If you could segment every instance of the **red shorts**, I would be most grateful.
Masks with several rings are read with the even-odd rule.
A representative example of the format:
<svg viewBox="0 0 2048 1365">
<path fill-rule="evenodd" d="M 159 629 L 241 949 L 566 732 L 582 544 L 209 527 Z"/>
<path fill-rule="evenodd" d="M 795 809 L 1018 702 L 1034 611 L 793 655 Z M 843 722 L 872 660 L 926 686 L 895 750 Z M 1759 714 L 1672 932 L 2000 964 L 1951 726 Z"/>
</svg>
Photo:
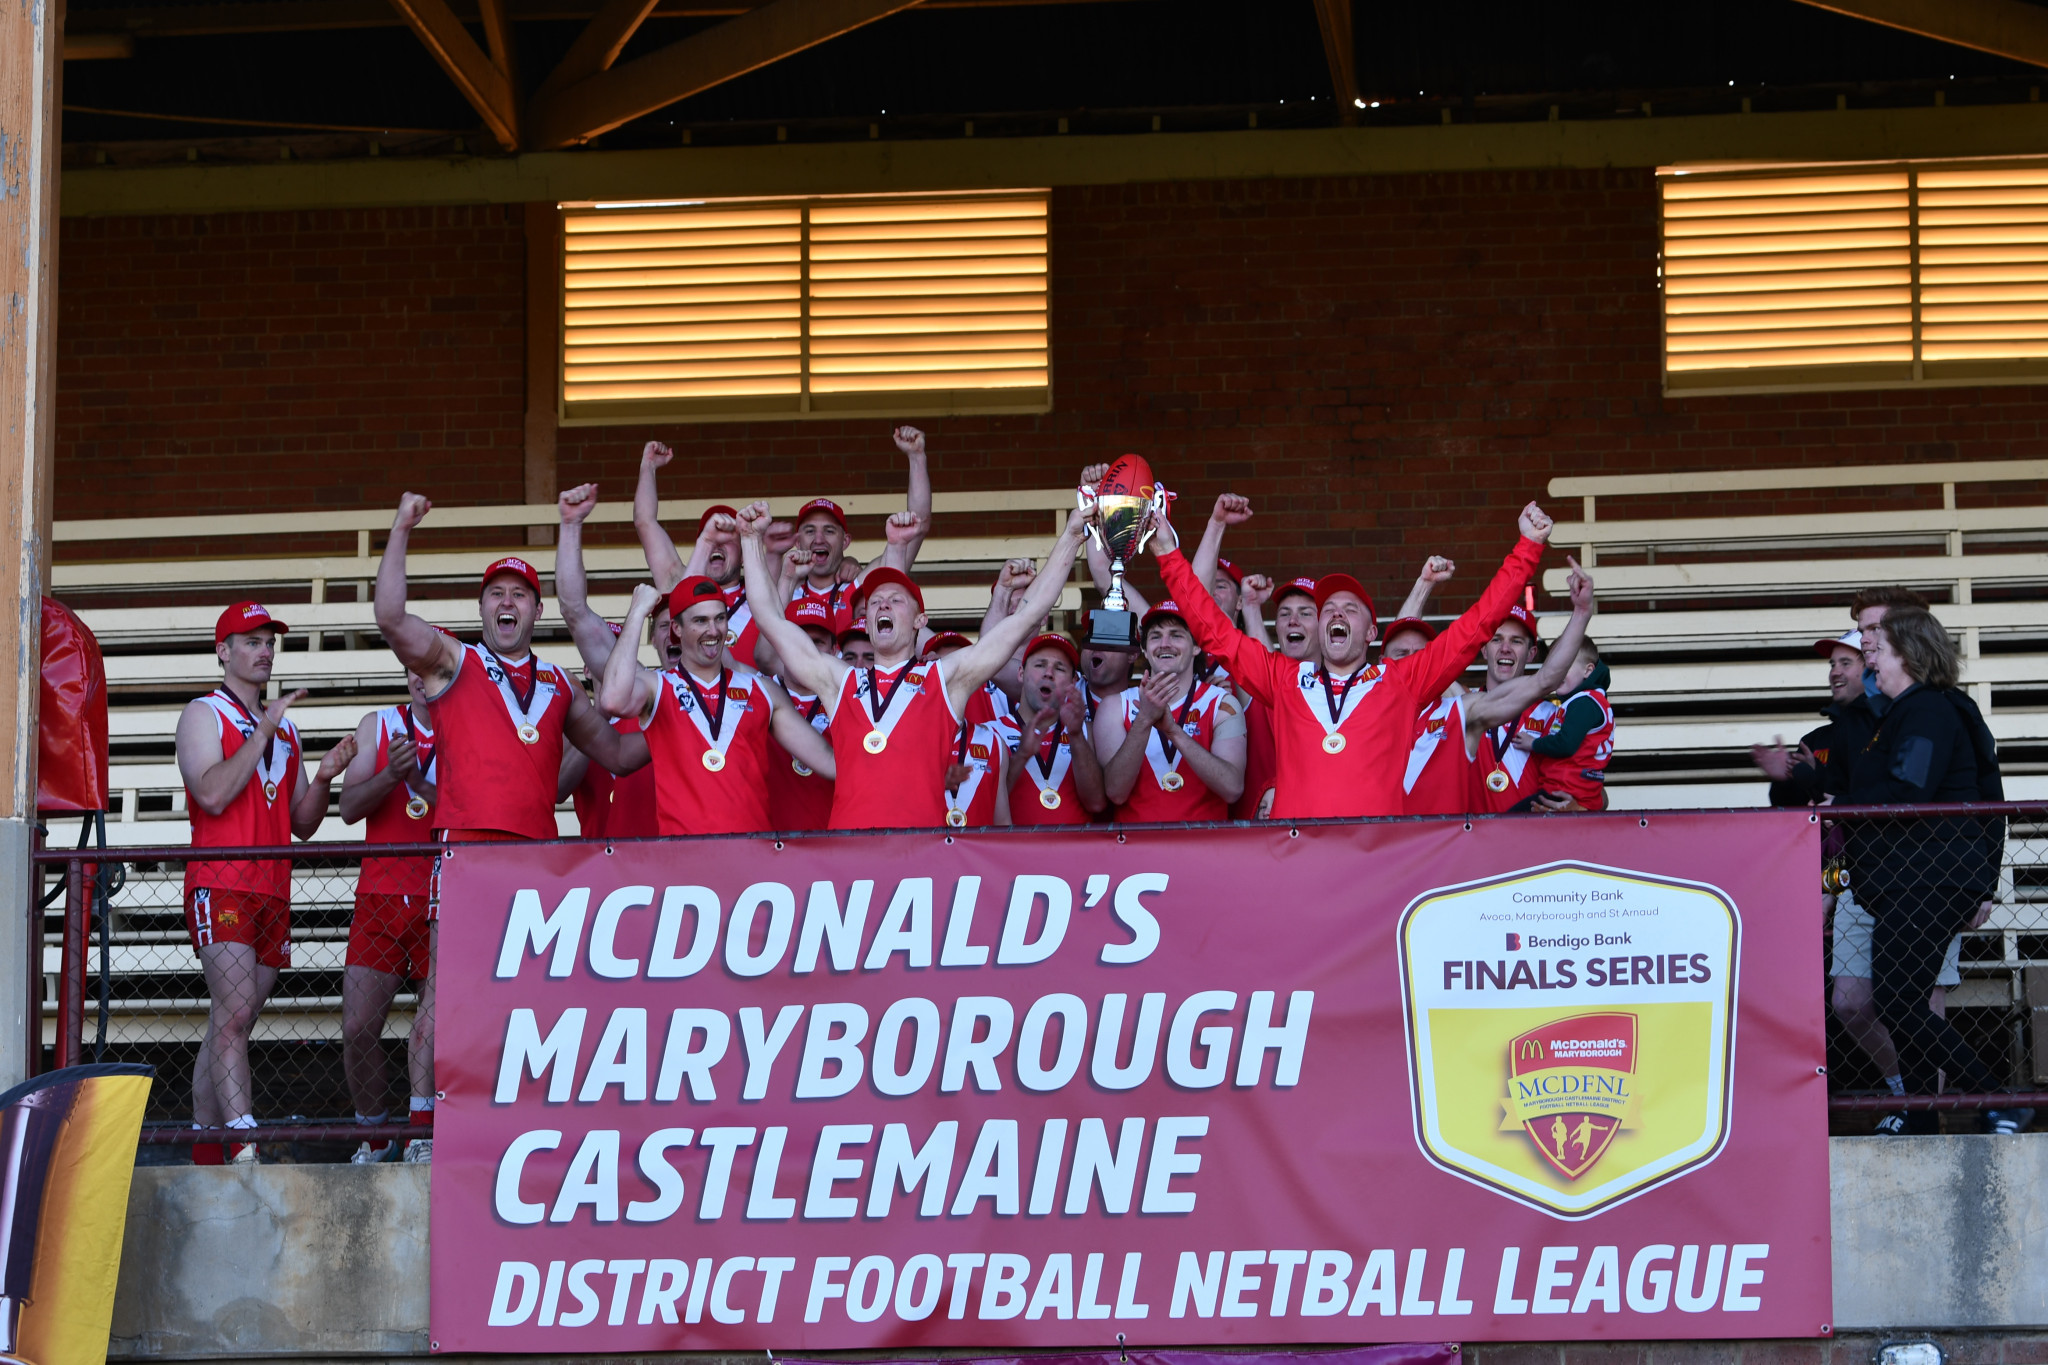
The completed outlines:
<svg viewBox="0 0 2048 1365">
<path fill-rule="evenodd" d="M 188 890 L 185 904 L 188 932 L 196 949 L 216 943 L 239 943 L 254 946 L 259 965 L 281 968 L 290 966 L 290 907 L 287 898 L 249 893 L 221 887 L 196 887 Z"/>
<path fill-rule="evenodd" d="M 427 897 L 385 894 L 357 891 L 345 962 L 350 967 L 361 967 L 413 981 L 425 981 L 429 968 L 430 918 Z"/>
</svg>

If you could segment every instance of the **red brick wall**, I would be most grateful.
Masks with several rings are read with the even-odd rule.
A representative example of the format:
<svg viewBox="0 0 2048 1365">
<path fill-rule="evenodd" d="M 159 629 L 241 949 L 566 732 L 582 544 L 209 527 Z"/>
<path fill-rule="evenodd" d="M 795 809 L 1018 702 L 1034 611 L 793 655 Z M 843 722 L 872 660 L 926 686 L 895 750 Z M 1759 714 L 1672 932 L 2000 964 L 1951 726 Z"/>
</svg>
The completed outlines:
<svg viewBox="0 0 2048 1365">
<path fill-rule="evenodd" d="M 1659 391 L 1653 181 L 1645 170 L 1160 184 L 1058 191 L 1053 204 L 1054 412 L 1043 416 L 931 420 L 934 476 L 941 487 L 1060 486 L 1085 462 L 1136 449 L 1151 457 L 1196 527 L 1217 491 L 1250 492 L 1261 515 L 1229 552 L 1262 568 L 1309 571 L 1348 565 L 1388 592 L 1404 586 L 1425 552 L 1448 551 L 1478 570 L 1507 546 L 1516 508 L 1558 472 L 2037 457 L 2048 434 L 2048 387 L 2015 387 L 1664 400 Z M 511 208 L 66 221 L 61 264 L 59 516 L 199 510 L 267 495 L 283 509 L 388 502 L 408 483 L 451 503 L 517 500 L 521 484 L 520 227 Z M 730 495 L 898 488 L 901 473 L 883 421 L 565 429 L 558 454 L 562 482 L 599 479 L 607 496 L 628 497 L 640 442 L 656 434 L 679 447 L 666 489 L 682 492 L 686 460 L 699 488 Z M 1831 495 L 1745 499 L 1744 509 L 1839 513 L 1852 504 Z"/>
</svg>

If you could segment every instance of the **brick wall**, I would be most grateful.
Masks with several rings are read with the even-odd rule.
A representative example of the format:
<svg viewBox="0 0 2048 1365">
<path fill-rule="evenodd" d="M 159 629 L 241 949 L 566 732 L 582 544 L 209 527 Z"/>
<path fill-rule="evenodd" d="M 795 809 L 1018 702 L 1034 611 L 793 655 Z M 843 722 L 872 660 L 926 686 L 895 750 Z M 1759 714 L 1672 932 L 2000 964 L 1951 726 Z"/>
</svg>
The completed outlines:
<svg viewBox="0 0 2048 1365">
<path fill-rule="evenodd" d="M 1054 411 L 1044 416 L 933 420 L 929 425 L 940 487 L 1063 485 L 1082 463 L 1134 449 L 1148 454 L 1197 524 L 1217 491 L 1250 492 L 1262 514 L 1229 552 L 1264 568 L 1310 571 L 1344 564 L 1396 596 L 1424 554 L 1441 549 L 1480 569 L 1507 546 L 1516 508 L 1559 472 L 2039 456 L 2048 427 L 2048 387 L 2006 387 L 1666 400 L 1659 394 L 1654 189 L 1647 170 L 1162 184 L 1059 190 L 1053 205 Z M 413 482 L 447 502 L 515 501 L 521 488 L 520 227 L 515 209 L 481 208 L 65 222 L 61 264 L 59 516 L 204 509 L 266 493 L 279 508 L 384 503 Z M 561 481 L 599 479 L 607 496 L 627 497 L 642 440 L 659 434 L 695 466 L 699 488 L 731 495 L 898 488 L 901 476 L 882 421 L 565 429 L 558 454 Z M 1836 513 L 1885 501 L 1882 490 L 1851 503 L 1836 495 L 1747 498 L 1743 510 Z"/>
</svg>

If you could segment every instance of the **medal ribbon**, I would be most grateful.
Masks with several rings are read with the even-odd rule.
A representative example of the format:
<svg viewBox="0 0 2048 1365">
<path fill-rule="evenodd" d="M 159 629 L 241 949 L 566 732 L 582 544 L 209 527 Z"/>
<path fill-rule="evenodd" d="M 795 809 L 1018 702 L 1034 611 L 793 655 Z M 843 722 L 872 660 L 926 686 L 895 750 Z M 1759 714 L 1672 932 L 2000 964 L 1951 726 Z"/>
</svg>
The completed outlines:
<svg viewBox="0 0 2048 1365">
<path fill-rule="evenodd" d="M 1072 761 L 1072 747 L 1065 743 L 1064 722 L 1058 722 L 1047 737 L 1052 749 L 1052 761 L 1041 778 L 1040 761 L 1045 746 L 1042 741 L 1039 751 L 1025 760 L 1025 771 L 1039 790 L 1056 792 L 1063 784 Z"/>
<path fill-rule="evenodd" d="M 289 746 L 282 743 L 282 731 L 289 722 L 281 720 L 271 739 L 257 761 L 256 776 L 265 784 L 280 784 L 288 766 Z M 247 706 L 229 689 L 223 687 L 216 690 L 215 696 L 226 698 L 236 714 L 225 717 L 233 724 L 245 740 L 251 739 L 259 726 L 257 719 Z M 279 756 L 281 747 L 285 757 Z"/>
<path fill-rule="evenodd" d="M 861 671 L 865 678 L 866 697 L 863 706 L 871 721 L 871 728 L 887 735 L 891 734 L 916 693 L 912 692 L 899 710 L 896 704 L 899 692 L 916 665 L 907 662 L 889 683 L 886 693 L 881 691 L 877 682 L 878 669 L 873 667 Z M 935 663 L 929 666 L 935 672 L 940 666 Z M 856 678 L 856 692 L 860 690 L 860 680 Z"/>
<path fill-rule="evenodd" d="M 1338 689 L 1322 664 L 1317 663 L 1314 674 L 1322 693 L 1329 718 L 1315 717 L 1328 734 L 1335 734 L 1354 709 L 1358 701 L 1366 692 L 1353 693 L 1357 684 L 1377 676 L 1377 671 L 1367 666 L 1362 666 L 1345 680 L 1342 689 Z M 1314 709 L 1311 705 L 1310 710 L 1314 716 Z"/>
<path fill-rule="evenodd" d="M 407 737 L 415 747 L 418 781 L 433 782 L 432 772 L 434 757 L 434 736 L 432 730 L 427 730 L 423 743 L 409 705 L 402 705 L 396 709 L 406 730 Z M 407 782 L 408 789 L 424 800 L 424 794 Z"/>
<path fill-rule="evenodd" d="M 523 695 L 516 690 L 512 680 L 513 666 L 485 646 L 477 646 L 483 659 L 486 675 L 496 686 L 515 725 L 537 725 L 538 715 L 544 714 L 554 695 L 552 684 L 542 696 L 541 676 L 542 666 L 537 657 L 529 656 L 532 667 L 531 677 Z M 533 703 L 538 695 L 541 701 L 540 712 L 533 711 Z"/>
<path fill-rule="evenodd" d="M 968 769 L 968 774 L 957 790 L 947 790 L 947 808 L 965 813 L 971 805 L 980 782 L 997 761 L 994 755 L 993 745 L 1000 742 L 993 733 L 993 727 L 978 726 L 964 720 L 960 727 L 956 763 Z M 969 764 L 968 759 L 969 738 L 983 729 L 990 729 L 991 756 L 986 764 Z"/>
<path fill-rule="evenodd" d="M 692 719 L 707 742 L 707 747 L 723 757 L 734 735 L 722 735 L 724 716 L 733 675 L 732 670 L 721 668 L 719 677 L 716 710 L 699 689 L 692 675 L 686 670 L 676 670 L 671 676 L 679 676 L 695 703 L 694 709 L 683 702 L 682 693 L 675 693 L 678 704 Z"/>
</svg>

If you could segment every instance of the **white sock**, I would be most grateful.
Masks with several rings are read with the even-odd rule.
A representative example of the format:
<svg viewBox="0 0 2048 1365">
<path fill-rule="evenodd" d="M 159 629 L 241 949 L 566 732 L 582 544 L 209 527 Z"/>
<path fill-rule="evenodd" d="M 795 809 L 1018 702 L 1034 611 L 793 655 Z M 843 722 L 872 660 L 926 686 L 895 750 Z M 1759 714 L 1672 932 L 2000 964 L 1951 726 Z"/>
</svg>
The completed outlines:
<svg viewBox="0 0 2048 1365">
<path fill-rule="evenodd" d="M 434 1111 L 436 1100 L 430 1096 L 412 1096 L 409 1103 L 409 1107 L 412 1112 L 427 1111 Z"/>
<path fill-rule="evenodd" d="M 227 1122 L 226 1127 L 234 1129 L 255 1129 L 258 1123 L 252 1114 L 245 1114 Z"/>
<path fill-rule="evenodd" d="M 1891 1094 L 1898 1096 L 1902 1096 L 1906 1093 L 1902 1075 L 1891 1075 L 1884 1078 L 1886 1084 Z"/>
</svg>

